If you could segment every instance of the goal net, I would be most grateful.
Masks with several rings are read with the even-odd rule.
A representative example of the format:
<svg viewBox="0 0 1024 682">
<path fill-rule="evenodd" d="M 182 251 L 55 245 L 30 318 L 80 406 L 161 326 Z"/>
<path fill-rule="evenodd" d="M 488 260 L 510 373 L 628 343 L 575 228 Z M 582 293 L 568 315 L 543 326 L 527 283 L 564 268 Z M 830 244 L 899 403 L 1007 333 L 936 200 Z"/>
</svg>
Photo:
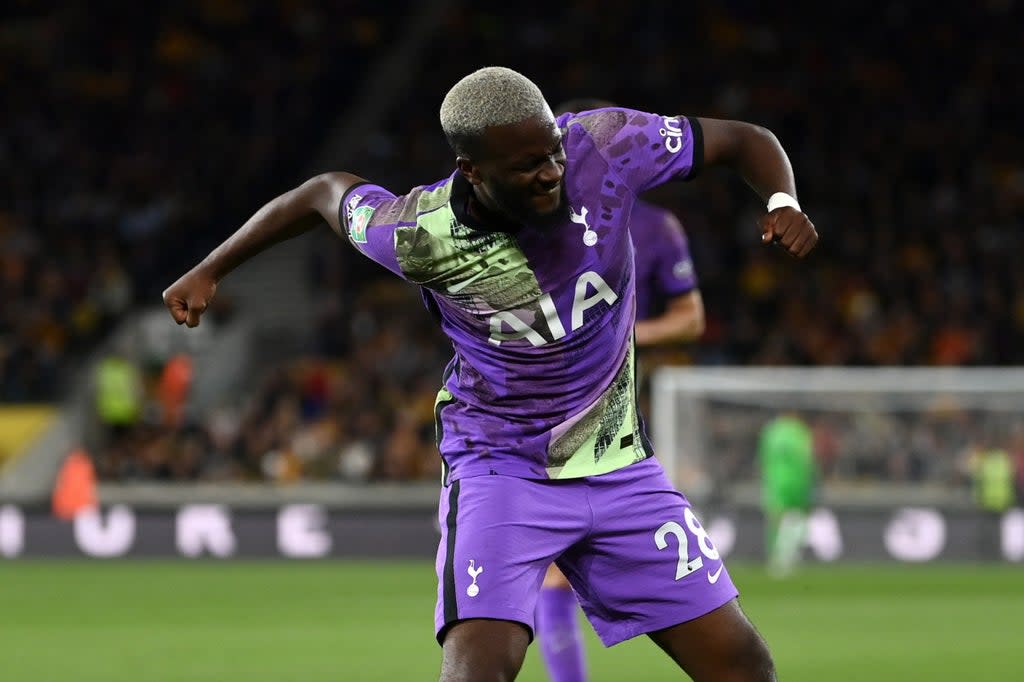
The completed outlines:
<svg viewBox="0 0 1024 682">
<path fill-rule="evenodd" d="M 929 489 L 940 496 L 957 492 L 964 499 L 970 485 L 971 459 L 984 449 L 1004 448 L 1013 458 L 1024 449 L 1024 369 L 838 368 L 711 368 L 661 367 L 653 374 L 651 404 L 652 436 L 657 454 L 676 485 L 697 502 L 712 498 L 724 502 L 756 499 L 758 474 L 757 447 L 760 431 L 768 421 L 785 412 L 795 412 L 807 423 L 813 434 L 814 452 L 822 480 L 830 488 L 870 491 Z"/>
</svg>

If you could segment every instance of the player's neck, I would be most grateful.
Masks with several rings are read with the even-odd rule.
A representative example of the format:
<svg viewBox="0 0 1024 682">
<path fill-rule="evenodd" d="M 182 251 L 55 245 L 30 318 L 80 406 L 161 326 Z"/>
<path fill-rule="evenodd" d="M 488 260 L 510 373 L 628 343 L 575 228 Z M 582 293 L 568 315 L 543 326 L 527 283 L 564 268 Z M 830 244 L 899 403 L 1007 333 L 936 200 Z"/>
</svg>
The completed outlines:
<svg viewBox="0 0 1024 682">
<path fill-rule="evenodd" d="M 471 186 L 471 190 L 467 204 L 467 210 L 473 218 L 485 224 L 497 226 L 507 226 L 516 223 L 503 213 L 498 205 L 492 199 L 481 192 L 475 186 Z"/>
<path fill-rule="evenodd" d="M 509 218 L 497 208 L 491 208 L 483 197 L 477 192 L 475 187 L 459 175 L 456 181 L 456 189 L 453 195 L 453 208 L 458 219 L 467 226 L 477 230 L 490 232 L 499 231 L 511 232 L 520 228 L 521 224 Z"/>
</svg>

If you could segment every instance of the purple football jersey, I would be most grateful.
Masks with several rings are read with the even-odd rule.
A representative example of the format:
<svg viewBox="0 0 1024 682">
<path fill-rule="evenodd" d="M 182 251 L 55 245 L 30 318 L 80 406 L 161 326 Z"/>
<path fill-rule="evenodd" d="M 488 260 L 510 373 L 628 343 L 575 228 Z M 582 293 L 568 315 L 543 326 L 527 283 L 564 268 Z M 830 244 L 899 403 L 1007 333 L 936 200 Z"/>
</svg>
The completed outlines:
<svg viewBox="0 0 1024 682">
<path fill-rule="evenodd" d="M 398 196 L 375 184 L 361 184 L 349 190 L 340 207 L 342 222 L 354 247 L 407 280 L 422 286 L 425 300 L 452 341 L 456 354 L 446 370 L 437 402 L 438 438 L 448 480 L 493 473 L 532 478 L 571 478 L 606 473 L 648 457 L 651 453 L 637 409 L 632 339 L 636 303 L 633 250 L 629 229 L 640 193 L 673 179 L 690 179 L 700 167 L 703 149 L 699 124 L 693 119 L 612 108 L 558 117 L 567 159 L 564 181 L 565 219 L 555 227 L 524 224 L 511 231 L 480 224 L 465 210 L 471 187 L 460 173 Z"/>
</svg>

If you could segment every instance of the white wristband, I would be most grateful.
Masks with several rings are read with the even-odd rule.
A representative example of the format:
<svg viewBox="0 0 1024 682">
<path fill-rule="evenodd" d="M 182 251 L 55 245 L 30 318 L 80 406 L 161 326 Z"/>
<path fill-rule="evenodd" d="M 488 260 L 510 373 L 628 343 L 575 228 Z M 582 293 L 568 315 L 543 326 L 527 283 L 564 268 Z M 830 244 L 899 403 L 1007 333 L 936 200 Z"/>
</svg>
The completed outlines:
<svg viewBox="0 0 1024 682">
<path fill-rule="evenodd" d="M 776 209 L 785 206 L 790 206 L 798 211 L 802 211 L 798 202 L 793 196 L 783 192 L 775 192 L 769 199 L 767 205 L 767 211 L 770 213 Z"/>
</svg>

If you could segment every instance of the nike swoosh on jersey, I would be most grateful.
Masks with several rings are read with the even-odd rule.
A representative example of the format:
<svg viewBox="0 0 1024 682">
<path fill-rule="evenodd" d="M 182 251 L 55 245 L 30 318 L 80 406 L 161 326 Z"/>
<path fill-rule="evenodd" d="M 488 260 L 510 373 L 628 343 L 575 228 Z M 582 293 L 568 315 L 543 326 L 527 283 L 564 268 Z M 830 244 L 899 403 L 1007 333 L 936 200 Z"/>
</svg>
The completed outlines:
<svg viewBox="0 0 1024 682">
<path fill-rule="evenodd" d="M 709 570 L 707 574 L 707 579 L 710 584 L 716 584 L 720 576 L 724 566 L 724 564 L 720 563 L 716 571 L 712 572 Z"/>
</svg>

